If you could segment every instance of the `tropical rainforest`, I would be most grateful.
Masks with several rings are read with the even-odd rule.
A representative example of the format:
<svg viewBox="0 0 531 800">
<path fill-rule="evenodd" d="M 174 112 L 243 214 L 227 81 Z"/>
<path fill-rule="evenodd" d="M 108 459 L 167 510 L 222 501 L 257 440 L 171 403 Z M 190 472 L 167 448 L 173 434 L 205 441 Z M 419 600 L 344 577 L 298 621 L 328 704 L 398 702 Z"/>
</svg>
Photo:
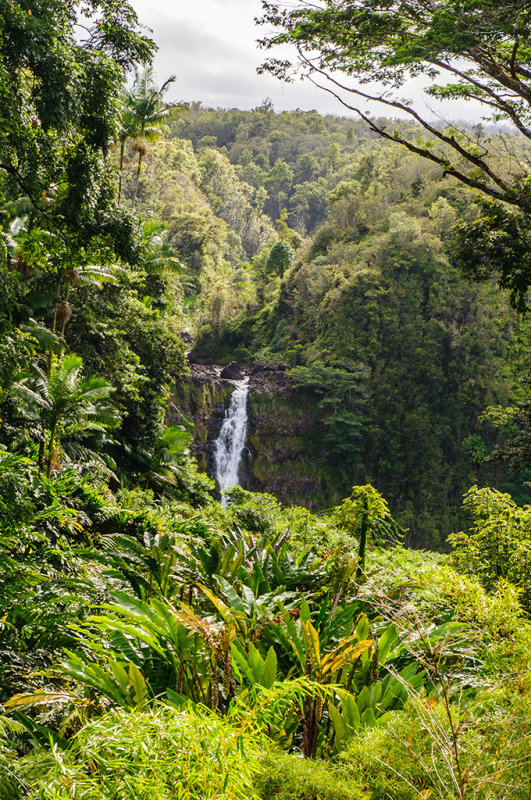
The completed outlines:
<svg viewBox="0 0 531 800">
<path fill-rule="evenodd" d="M 263 68 L 288 81 L 297 69 L 338 96 L 338 117 L 299 110 L 277 113 L 268 99 L 252 110 L 216 109 L 168 101 L 179 81 L 153 73 L 155 46 L 126 0 L 0 0 L 0 800 L 417 800 L 529 800 L 531 783 L 531 326 L 528 313 L 531 265 L 530 185 L 531 17 L 526 2 L 376 2 L 263 3 L 267 52 L 295 43 L 299 63 L 268 57 Z M 284 472 L 258 492 L 235 486 L 223 495 L 194 456 L 201 435 L 200 414 L 223 413 L 229 397 L 203 385 L 200 408 L 191 409 L 193 368 L 236 363 L 243 372 L 279 376 L 279 395 L 263 402 L 285 449 L 292 417 L 306 446 L 301 466 L 320 490 L 296 492 Z M 428 75 L 434 98 L 480 100 L 488 112 L 477 124 L 431 123 L 395 94 L 411 75 Z M 390 88 L 379 96 L 387 116 L 371 117 L 357 107 L 370 90 L 348 88 L 352 75 Z M 261 464 L 263 442 L 255 432 L 250 458 Z"/>
</svg>

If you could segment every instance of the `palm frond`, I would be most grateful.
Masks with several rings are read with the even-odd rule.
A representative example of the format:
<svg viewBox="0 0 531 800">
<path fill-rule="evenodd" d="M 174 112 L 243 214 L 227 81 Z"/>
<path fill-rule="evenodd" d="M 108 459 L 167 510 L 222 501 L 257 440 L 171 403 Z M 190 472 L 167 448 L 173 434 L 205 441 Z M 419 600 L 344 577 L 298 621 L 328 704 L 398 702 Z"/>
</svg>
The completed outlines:
<svg viewBox="0 0 531 800">
<path fill-rule="evenodd" d="M 39 343 L 42 349 L 47 350 L 52 350 L 55 352 L 59 352 L 62 346 L 61 338 L 54 333 L 48 328 L 41 325 L 35 320 L 29 317 L 28 321 L 20 325 L 21 330 L 31 334 Z"/>
</svg>

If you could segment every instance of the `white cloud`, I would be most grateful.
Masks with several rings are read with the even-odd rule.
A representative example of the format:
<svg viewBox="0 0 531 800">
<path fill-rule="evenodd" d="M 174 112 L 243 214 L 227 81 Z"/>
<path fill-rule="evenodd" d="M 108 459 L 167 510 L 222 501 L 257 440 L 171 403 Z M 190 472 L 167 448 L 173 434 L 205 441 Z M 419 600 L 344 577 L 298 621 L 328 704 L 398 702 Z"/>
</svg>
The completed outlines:
<svg viewBox="0 0 531 800">
<path fill-rule="evenodd" d="M 153 37 L 159 48 L 155 61 L 155 68 L 160 82 L 171 74 L 177 74 L 177 80 L 168 94 L 168 98 L 186 101 L 201 101 L 207 106 L 234 108 L 254 108 L 269 96 L 277 110 L 302 109 L 315 109 L 324 114 L 348 115 L 352 113 L 339 104 L 333 97 L 307 83 L 284 84 L 269 75 L 257 75 L 256 70 L 266 56 L 257 46 L 256 40 L 265 34 L 263 29 L 255 25 L 254 20 L 261 12 L 261 0 L 130 0 L 142 23 L 153 30 Z M 434 113 L 449 119 L 480 119 L 482 111 L 464 102 L 443 105 L 431 100 Z M 417 80 L 409 87 L 411 95 L 421 110 L 426 109 L 421 83 Z M 383 108 L 375 103 L 371 109 L 374 114 L 383 115 Z"/>
</svg>

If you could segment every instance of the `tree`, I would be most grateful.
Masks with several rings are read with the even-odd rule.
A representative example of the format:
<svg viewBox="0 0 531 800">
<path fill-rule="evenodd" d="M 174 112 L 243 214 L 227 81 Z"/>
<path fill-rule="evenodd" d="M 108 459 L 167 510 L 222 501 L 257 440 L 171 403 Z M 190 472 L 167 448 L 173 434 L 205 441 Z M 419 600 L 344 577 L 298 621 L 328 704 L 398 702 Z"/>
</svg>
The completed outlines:
<svg viewBox="0 0 531 800">
<path fill-rule="evenodd" d="M 356 576 L 357 580 L 363 575 L 365 568 L 368 534 L 372 536 L 372 541 L 380 545 L 398 542 L 404 532 L 392 517 L 386 501 L 370 484 L 363 486 L 354 486 L 350 495 L 338 506 L 332 511 L 332 519 L 341 526 L 355 533 L 359 540 Z"/>
<path fill-rule="evenodd" d="M 363 445 L 366 434 L 366 409 L 368 397 L 367 387 L 369 375 L 365 365 L 345 362 L 335 366 L 327 366 L 320 364 L 312 364 L 308 366 L 297 366 L 289 372 L 298 387 L 313 391 L 318 399 L 316 406 L 323 411 L 325 432 L 323 439 L 330 449 L 329 459 L 337 465 L 349 480 L 361 467 Z"/>
<path fill-rule="evenodd" d="M 147 140 L 154 140 L 160 136 L 162 124 L 174 117 L 183 106 L 164 102 L 163 97 L 170 85 L 175 81 L 176 77 L 171 75 L 158 89 L 155 84 L 152 66 L 147 66 L 141 74 L 137 73 L 132 89 L 126 91 L 123 96 L 123 107 L 122 126 L 120 134 L 120 174 L 119 199 L 121 195 L 121 190 L 124 148 L 127 137 L 136 136 L 133 148 L 138 154 L 138 162 L 136 178 L 132 202 L 134 207 L 136 201 L 143 159 L 147 152 Z"/>
<path fill-rule="evenodd" d="M 116 410 L 106 402 L 115 388 L 104 379 L 94 376 L 84 377 L 82 373 L 82 359 L 76 355 L 69 355 L 61 358 L 53 367 L 49 378 L 39 367 L 34 367 L 33 373 L 22 379 L 16 387 L 20 396 L 24 399 L 36 410 L 42 424 L 42 435 L 39 451 L 39 464 L 41 466 L 44 454 L 46 430 L 48 433 L 48 442 L 46 450 L 46 467 L 47 477 L 51 476 L 55 441 L 59 436 L 64 437 L 81 432 L 100 431 L 117 424 L 118 418 Z"/>
<path fill-rule="evenodd" d="M 162 274 L 172 272 L 178 274 L 182 274 L 184 267 L 183 263 L 176 257 L 172 248 L 167 241 L 167 232 L 166 225 L 161 221 L 154 219 L 148 219 L 143 225 L 141 241 L 142 245 L 142 253 L 141 264 L 146 273 L 151 274 Z"/>
<path fill-rule="evenodd" d="M 309 153 L 304 153 L 298 160 L 296 165 L 297 171 L 297 178 L 298 182 L 312 181 L 320 171 L 319 163 L 315 156 Z"/>
<path fill-rule="evenodd" d="M 278 217 L 280 212 L 280 200 L 286 198 L 293 181 L 293 172 L 284 160 L 278 158 L 271 169 L 265 183 L 270 195 L 271 208 L 273 212 L 272 216 Z"/>
<path fill-rule="evenodd" d="M 293 262 L 294 256 L 294 252 L 291 246 L 286 242 L 282 240 L 278 240 L 271 248 L 266 261 L 266 270 L 268 275 L 278 275 L 283 276 L 286 269 L 290 267 Z"/>
<path fill-rule="evenodd" d="M 146 475 L 146 485 L 158 489 L 175 486 L 185 477 L 186 473 L 185 463 L 190 441 L 190 434 L 181 426 L 172 425 L 165 428 L 161 433 L 160 437 L 150 452 L 146 450 L 142 453 Z"/>
<path fill-rule="evenodd" d="M 129 70 L 150 60 L 155 47 L 150 39 L 139 33 L 136 14 L 125 0 L 89 0 L 78 13 L 76 4 L 45 0 L 37 4 L 14 0 L 0 0 L 0 119 L 10 122 L 0 127 L 0 179 L 9 199 L 28 198 L 31 204 L 31 227 L 38 225 L 52 232 L 74 253 L 95 239 L 110 244 L 118 254 L 130 260 L 134 255 L 132 221 L 119 212 L 112 202 L 112 176 L 106 157 L 119 121 L 118 99 L 120 88 Z"/>
<path fill-rule="evenodd" d="M 518 507 L 510 495 L 490 489 L 473 486 L 465 496 L 464 507 L 472 519 L 468 531 L 450 535 L 449 540 L 453 548 L 453 561 L 459 569 L 476 575 L 489 591 L 494 590 L 500 581 L 507 580 L 519 587 L 523 604 L 528 610 L 531 606 L 531 574 L 530 570 L 531 544 L 531 506 Z"/>
<path fill-rule="evenodd" d="M 531 210 L 530 176 L 526 160 L 519 157 L 526 139 L 531 139 L 531 10 L 525 1 L 493 3 L 476 0 L 427 3 L 422 0 L 386 2 L 382 0 L 323 0 L 310 4 L 300 1 L 288 4 L 263 0 L 263 24 L 271 24 L 279 30 L 260 42 L 266 48 L 288 43 L 296 46 L 299 60 L 269 59 L 261 68 L 285 80 L 292 80 L 294 72 L 301 71 L 313 83 L 336 97 L 341 104 L 357 113 L 374 132 L 441 166 L 444 172 L 490 198 L 491 221 L 493 235 L 505 227 L 500 203 L 506 203 L 516 209 L 508 214 L 517 219 L 523 217 L 528 229 Z M 493 121 L 510 123 L 522 136 L 510 139 L 503 132 L 489 138 L 479 137 L 480 131 L 471 132 L 432 122 L 409 100 L 396 95 L 411 78 L 423 76 L 431 81 L 424 92 L 431 98 L 446 100 L 473 100 L 479 102 Z M 522 309 L 525 305 L 525 290 L 531 282 L 531 269 L 528 264 L 516 268 L 508 258 L 500 265 L 487 250 L 484 254 L 489 272 L 500 271 L 503 285 L 511 289 L 514 303 Z M 364 108 L 368 100 L 382 104 L 388 111 L 406 113 L 424 129 L 424 133 L 372 117 Z M 473 267 L 469 270 L 478 278 L 482 273 Z M 381 89 L 367 88 L 376 81 Z M 526 234 L 526 247 L 531 241 Z"/>
<path fill-rule="evenodd" d="M 454 238 L 452 244 L 452 255 L 464 271 L 478 280 L 488 280 L 493 273 L 497 274 L 500 286 L 509 290 L 512 304 L 518 311 L 525 313 L 528 305 L 526 294 L 531 281 L 531 213 L 513 213 L 503 204 L 483 199 L 480 203 L 480 214 L 475 220 L 457 225 L 454 229 Z"/>
<path fill-rule="evenodd" d="M 487 459 L 489 461 L 500 461 L 506 463 L 511 469 L 516 471 L 520 469 L 526 470 L 531 468 L 531 400 L 525 399 L 514 407 L 502 410 L 502 419 L 495 427 L 510 429 L 501 443 L 497 445 Z"/>
</svg>

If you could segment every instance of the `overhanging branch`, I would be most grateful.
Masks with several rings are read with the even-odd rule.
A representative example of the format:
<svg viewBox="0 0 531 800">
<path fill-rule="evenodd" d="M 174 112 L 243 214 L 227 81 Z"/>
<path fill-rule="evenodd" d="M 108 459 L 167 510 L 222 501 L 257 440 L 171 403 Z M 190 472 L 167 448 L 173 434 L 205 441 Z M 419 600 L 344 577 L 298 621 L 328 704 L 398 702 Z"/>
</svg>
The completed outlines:
<svg viewBox="0 0 531 800">
<path fill-rule="evenodd" d="M 435 65 L 453 74 L 487 94 L 491 97 L 491 102 L 483 98 L 478 98 L 471 95 L 471 98 L 490 106 L 496 108 L 506 114 L 511 120 L 517 129 L 527 138 L 531 138 L 531 129 L 526 126 L 514 108 L 501 95 L 497 93 L 490 87 L 446 62 L 438 61 L 433 61 Z M 515 94 L 514 99 L 519 99 Z"/>
<path fill-rule="evenodd" d="M 411 152 L 435 163 L 441 167 L 445 173 L 454 177 L 466 185 L 498 200 L 514 205 L 520 205 L 509 192 L 505 193 L 472 178 L 448 162 L 442 157 L 425 148 L 419 147 L 396 133 L 392 134 L 380 127 L 357 107 L 349 104 L 336 92 L 330 88 L 316 82 L 312 77 L 308 76 L 309 80 L 318 88 L 334 96 L 343 106 L 356 113 L 364 120 L 373 131 L 382 137 L 402 145 Z"/>
<path fill-rule="evenodd" d="M 309 60 L 303 53 L 299 51 L 301 62 L 305 64 L 310 71 L 308 78 L 317 87 L 327 92 L 336 98 L 343 106 L 356 113 L 367 122 L 375 132 L 387 139 L 401 143 L 411 151 L 433 161 L 443 167 L 446 173 L 453 175 L 466 184 L 491 196 L 512 204 L 519 205 L 512 195 L 511 186 L 501 177 L 495 173 L 483 158 L 464 147 L 451 135 L 446 134 L 432 125 L 418 114 L 414 109 L 399 101 L 368 94 L 358 89 L 346 86 Z M 433 136 L 454 150 L 464 159 L 482 171 L 499 189 L 470 177 L 464 172 L 448 162 L 446 158 L 438 155 L 427 148 L 420 147 L 397 134 L 390 134 L 378 126 L 357 107 L 349 104 L 340 94 L 329 87 L 316 82 L 312 77 L 312 73 L 318 73 L 340 90 L 353 94 L 365 100 L 378 103 L 405 112 Z"/>
</svg>

